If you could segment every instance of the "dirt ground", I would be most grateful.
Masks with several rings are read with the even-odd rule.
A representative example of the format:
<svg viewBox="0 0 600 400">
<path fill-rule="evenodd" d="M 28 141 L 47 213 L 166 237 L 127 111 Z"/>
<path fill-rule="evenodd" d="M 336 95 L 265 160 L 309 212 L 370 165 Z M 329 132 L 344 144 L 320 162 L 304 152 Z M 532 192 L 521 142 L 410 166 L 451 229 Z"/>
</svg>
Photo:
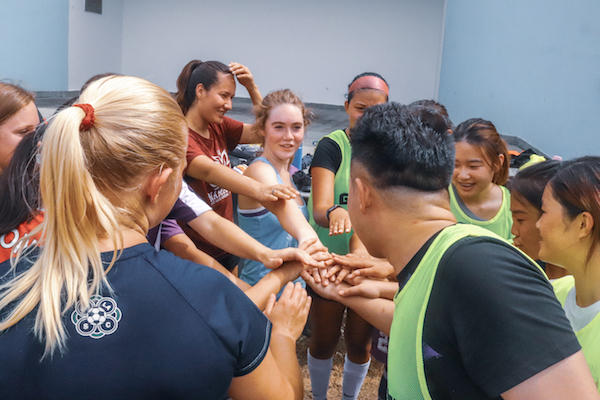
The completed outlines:
<svg viewBox="0 0 600 400">
<path fill-rule="evenodd" d="M 328 400 L 339 400 L 342 396 L 342 390 L 343 368 L 345 352 L 345 345 L 342 337 L 336 350 L 328 393 Z M 379 383 L 383 372 L 384 365 L 373 358 L 372 357 L 370 368 L 357 400 L 377 400 Z M 297 343 L 297 354 L 302 371 L 304 380 L 304 400 L 313 400 L 307 362 L 307 351 L 309 340 L 306 336 L 302 335 Z"/>
</svg>

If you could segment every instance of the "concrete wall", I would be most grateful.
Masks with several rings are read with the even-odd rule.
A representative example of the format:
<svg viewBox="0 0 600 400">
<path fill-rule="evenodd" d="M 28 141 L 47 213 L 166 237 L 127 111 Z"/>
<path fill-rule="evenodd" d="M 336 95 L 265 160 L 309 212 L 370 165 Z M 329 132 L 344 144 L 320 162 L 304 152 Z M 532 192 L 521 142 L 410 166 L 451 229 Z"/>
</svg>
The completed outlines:
<svg viewBox="0 0 600 400">
<path fill-rule="evenodd" d="M 288 87 L 303 95 L 305 101 L 335 104 L 343 104 L 347 86 L 356 74 L 366 71 L 374 71 L 384 76 L 390 85 L 391 99 L 403 102 L 437 97 L 444 21 L 445 0 L 374 0 L 367 2 L 356 0 L 314 0 L 296 1 L 274 0 L 211 2 L 192 0 L 180 0 L 169 3 L 159 0 L 126 0 L 124 4 L 123 41 L 123 73 L 140 76 L 174 92 L 176 79 L 184 65 L 192 59 L 217 60 L 224 62 L 237 61 L 249 66 L 262 92 Z M 247 92 L 238 88 L 239 97 L 248 97 Z"/>
<path fill-rule="evenodd" d="M 9 82 L 18 83 L 30 90 L 43 91 L 65 90 L 67 85 L 68 0 L 3 0 L 0 4 L 0 78 Z"/>
<path fill-rule="evenodd" d="M 509 0 L 463 0 L 448 2 L 439 95 L 439 100 L 448 108 L 451 118 L 457 123 L 472 117 L 482 117 L 493 121 L 500 132 L 521 137 L 551 155 L 557 154 L 567 158 L 590 154 L 598 154 L 600 150 L 600 136 L 596 130 L 600 125 L 600 24 L 600 3 L 596 0 L 533 0 L 529 1 Z"/>
<path fill-rule="evenodd" d="M 109 72 L 121 73 L 122 67 L 123 0 L 103 0 L 102 14 L 98 14 L 84 11 L 85 0 L 69 0 L 69 24 L 68 47 L 68 90 L 79 90 L 84 83 L 91 77 L 97 74 Z"/>
</svg>

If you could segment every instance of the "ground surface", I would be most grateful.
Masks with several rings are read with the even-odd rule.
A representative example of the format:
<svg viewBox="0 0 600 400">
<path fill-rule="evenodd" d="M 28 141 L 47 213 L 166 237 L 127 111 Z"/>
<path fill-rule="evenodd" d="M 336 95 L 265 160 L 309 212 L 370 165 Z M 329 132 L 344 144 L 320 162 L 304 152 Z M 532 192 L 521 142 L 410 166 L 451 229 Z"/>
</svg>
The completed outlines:
<svg viewBox="0 0 600 400">
<path fill-rule="evenodd" d="M 345 347 L 343 338 L 338 345 L 334 358 L 333 370 L 331 375 L 328 396 L 328 400 L 340 400 L 342 396 L 342 388 L 343 368 L 345 352 Z M 384 365 L 372 358 L 370 369 L 357 400 L 377 400 L 378 389 L 383 370 Z M 305 392 L 304 393 L 304 400 L 313 400 L 307 364 L 307 351 L 309 338 L 303 335 L 297 342 L 297 353 L 303 375 Z"/>
</svg>

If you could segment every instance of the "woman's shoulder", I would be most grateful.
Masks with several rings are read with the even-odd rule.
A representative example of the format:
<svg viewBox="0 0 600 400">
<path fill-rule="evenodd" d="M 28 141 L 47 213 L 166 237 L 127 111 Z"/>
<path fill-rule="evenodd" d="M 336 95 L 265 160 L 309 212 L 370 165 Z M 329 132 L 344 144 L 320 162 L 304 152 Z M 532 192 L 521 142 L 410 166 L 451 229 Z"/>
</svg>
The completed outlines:
<svg viewBox="0 0 600 400">
<path fill-rule="evenodd" d="M 259 157 L 253 161 L 249 167 L 245 170 L 244 175 L 254 179 L 262 183 L 269 185 L 274 185 L 279 183 L 278 175 L 275 169 L 268 160 L 263 157 Z"/>
</svg>

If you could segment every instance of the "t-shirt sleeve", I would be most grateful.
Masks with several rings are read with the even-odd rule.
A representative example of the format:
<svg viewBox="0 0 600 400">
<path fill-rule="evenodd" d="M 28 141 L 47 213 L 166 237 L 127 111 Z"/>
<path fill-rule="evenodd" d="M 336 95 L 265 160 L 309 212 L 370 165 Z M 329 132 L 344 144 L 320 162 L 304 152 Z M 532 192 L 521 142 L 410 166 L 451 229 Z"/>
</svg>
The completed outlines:
<svg viewBox="0 0 600 400">
<path fill-rule="evenodd" d="M 185 181 L 183 181 L 180 194 L 176 202 L 167 218 L 176 219 L 187 223 L 208 211 L 213 209 L 191 189 Z"/>
<path fill-rule="evenodd" d="M 505 243 L 482 238 L 465 238 L 448 250 L 442 259 L 431 297 L 444 300 L 435 302 L 434 307 L 441 307 L 442 320 L 434 322 L 440 335 L 445 336 L 457 351 L 468 374 L 489 396 L 493 398 L 578 351 L 580 347 L 561 306 L 554 295 L 552 287 L 542 272 L 517 250 Z"/>
<path fill-rule="evenodd" d="M 246 295 L 222 274 L 208 267 L 200 267 L 192 262 L 182 261 L 190 264 L 188 268 L 177 269 L 177 275 L 175 279 L 178 291 L 187 303 L 191 305 L 219 339 L 234 360 L 234 376 L 242 376 L 251 372 L 262 362 L 269 348 L 271 328 L 271 323 L 263 313 L 250 300 Z M 178 261 L 164 262 L 162 269 L 173 269 L 171 264 Z M 173 277 L 174 273 L 170 271 L 169 276 Z"/>
<path fill-rule="evenodd" d="M 190 131 L 188 135 L 188 145 L 186 155 L 186 159 L 188 166 L 197 156 L 205 154 L 204 153 L 198 141 L 201 140 L 195 136 L 196 134 Z M 187 171 L 187 166 L 186 169 Z"/>
<path fill-rule="evenodd" d="M 226 142 L 228 150 L 231 151 L 239 144 L 243 131 L 244 123 L 224 116 L 223 122 L 221 125 Z"/>
<path fill-rule="evenodd" d="M 341 164 L 342 158 L 342 153 L 338 144 L 328 137 L 323 137 L 319 142 L 315 150 L 315 153 L 311 164 L 311 168 L 316 167 L 324 168 L 331 171 L 336 174 Z"/>
</svg>

